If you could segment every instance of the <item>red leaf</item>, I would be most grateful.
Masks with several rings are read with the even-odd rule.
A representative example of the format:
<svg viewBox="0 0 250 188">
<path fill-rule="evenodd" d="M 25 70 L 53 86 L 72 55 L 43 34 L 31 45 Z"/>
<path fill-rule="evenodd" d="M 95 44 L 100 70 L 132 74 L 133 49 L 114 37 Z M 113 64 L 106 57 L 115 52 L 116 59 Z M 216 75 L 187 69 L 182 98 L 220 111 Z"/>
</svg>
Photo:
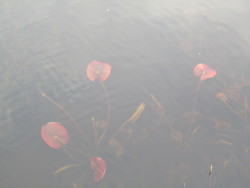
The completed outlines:
<svg viewBox="0 0 250 188">
<path fill-rule="evenodd" d="M 206 79 L 214 77 L 217 73 L 217 72 L 209 67 L 205 64 L 199 64 L 195 66 L 193 70 L 193 72 L 194 76 L 199 77 L 200 77 L 200 80 L 206 80 Z"/>
<path fill-rule="evenodd" d="M 62 147 L 63 145 L 67 144 L 69 140 L 69 136 L 67 131 L 64 126 L 63 127 L 60 123 L 54 122 L 49 122 L 49 123 L 43 126 L 42 125 L 41 132 L 41 136 L 45 143 L 51 147 L 51 148 L 58 149 Z"/>
<path fill-rule="evenodd" d="M 102 158 L 98 157 L 92 157 L 91 160 L 91 167 L 94 171 L 94 181 L 98 182 L 103 179 L 104 176 L 106 172 L 106 167 L 107 167 L 106 163 Z"/>
<path fill-rule="evenodd" d="M 94 81 L 99 80 L 101 82 L 105 81 L 110 75 L 111 71 L 111 67 L 112 68 L 108 63 L 103 63 L 95 60 L 93 61 L 92 61 L 88 64 L 86 72 L 87 72 L 87 75 L 88 79 L 94 82 Z"/>
</svg>

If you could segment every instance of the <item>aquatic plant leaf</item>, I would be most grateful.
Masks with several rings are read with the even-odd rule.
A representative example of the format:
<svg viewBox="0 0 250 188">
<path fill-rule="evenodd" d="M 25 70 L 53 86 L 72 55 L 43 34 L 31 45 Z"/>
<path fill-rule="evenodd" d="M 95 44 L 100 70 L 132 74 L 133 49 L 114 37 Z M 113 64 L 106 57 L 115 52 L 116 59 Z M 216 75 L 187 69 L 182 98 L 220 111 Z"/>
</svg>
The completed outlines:
<svg viewBox="0 0 250 188">
<path fill-rule="evenodd" d="M 192 133 L 191 138 L 193 138 L 195 134 L 199 131 L 201 127 L 199 126 L 197 126 L 197 127 L 193 129 Z"/>
<path fill-rule="evenodd" d="M 228 146 L 233 146 L 233 144 L 232 143 L 222 139 L 221 139 L 217 141 L 223 144 L 230 145 Z"/>
<path fill-rule="evenodd" d="M 150 96 L 156 107 L 156 111 L 160 118 L 161 117 L 173 130 L 173 127 L 171 126 L 171 122 L 167 117 L 165 114 L 163 106 L 158 100 L 155 96 L 156 95 L 150 94 Z"/>
<path fill-rule="evenodd" d="M 216 98 L 220 99 L 221 100 L 225 103 L 229 102 L 228 101 L 228 98 L 225 93 L 219 92 L 221 93 L 217 93 Z"/>
<path fill-rule="evenodd" d="M 91 167 L 94 172 L 94 181 L 98 182 L 104 178 L 106 171 L 107 166 L 105 161 L 102 158 L 98 157 L 92 157 L 91 160 Z"/>
<path fill-rule="evenodd" d="M 116 136 L 120 131 L 124 130 L 125 127 L 130 123 L 134 123 L 140 116 L 144 110 L 145 109 L 145 105 L 144 103 L 140 103 L 140 104 L 137 108 L 136 110 L 129 119 L 125 121 L 113 135 L 112 138 Z"/>
<path fill-rule="evenodd" d="M 84 164 L 74 164 L 70 165 L 66 165 L 60 168 L 55 171 L 54 172 L 55 175 L 64 171 L 70 168 L 77 167 L 77 166 L 81 166 Z"/>
<path fill-rule="evenodd" d="M 210 67 L 205 64 L 199 64 L 195 66 L 193 70 L 193 72 L 194 76 L 199 77 L 200 77 L 201 82 L 202 80 L 206 80 L 206 79 L 214 77 L 217 73 L 218 72 L 214 70 L 210 68 Z"/>
<path fill-rule="evenodd" d="M 213 171 L 213 165 L 211 163 L 209 170 L 209 176 L 211 176 Z"/>
<path fill-rule="evenodd" d="M 145 104 L 143 103 L 141 103 L 137 108 L 135 112 L 133 114 L 128 120 L 128 122 L 134 123 L 140 116 L 144 110 L 145 108 Z"/>
<path fill-rule="evenodd" d="M 42 125 L 41 132 L 41 136 L 45 143 L 51 147 L 51 148 L 58 149 L 62 147 L 63 145 L 67 144 L 69 140 L 69 136 L 67 131 L 64 126 L 59 123 L 55 122 L 49 122 L 49 123 L 43 126 Z"/>
<path fill-rule="evenodd" d="M 104 63 L 94 60 L 95 61 L 91 61 L 88 65 L 86 70 L 88 79 L 93 82 L 97 80 L 101 82 L 105 81 L 110 75 L 111 71 L 111 67 L 112 68 L 108 63 Z"/>
</svg>

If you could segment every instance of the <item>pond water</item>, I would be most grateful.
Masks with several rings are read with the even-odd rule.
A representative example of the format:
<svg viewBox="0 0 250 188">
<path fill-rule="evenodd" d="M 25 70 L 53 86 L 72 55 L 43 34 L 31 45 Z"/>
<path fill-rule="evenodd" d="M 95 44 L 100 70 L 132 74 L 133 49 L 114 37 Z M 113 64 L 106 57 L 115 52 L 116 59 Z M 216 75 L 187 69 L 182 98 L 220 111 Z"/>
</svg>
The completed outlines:
<svg viewBox="0 0 250 188">
<path fill-rule="evenodd" d="M 9 188 L 81 188 L 85 187 L 112 188 L 139 187 L 214 188 L 250 187 L 250 113 L 249 109 L 250 99 L 250 25 L 248 21 L 250 2 L 246 0 L 233 1 L 213 0 L 209 1 L 201 0 L 180 1 L 160 0 L 128 0 L 124 1 L 104 0 L 1 0 L 0 5 L 0 104 L 0 187 Z M 70 139 L 67 147 L 76 149 L 54 149 L 45 144 L 40 135 L 41 127 L 49 122 L 59 122 L 69 131 Z M 112 68 L 109 78 L 103 82 L 92 82 L 87 78 L 86 69 L 92 60 L 108 63 Z M 82 154 L 83 150 L 90 156 L 100 157 L 107 162 L 107 170 L 103 179 L 98 182 L 94 181 L 89 157 Z M 193 75 L 193 68 L 200 63 L 205 64 L 217 71 L 217 76 L 201 81 Z M 101 133 L 109 111 L 110 104 L 110 118 L 108 122 L 105 136 L 97 145 L 94 132 Z M 88 138 L 84 137 L 66 113 L 70 113 Z M 61 167 L 79 163 L 84 165 L 65 169 Z M 56 104 L 40 94 L 45 92 Z M 121 125 L 126 125 L 114 136 Z M 59 103 L 67 112 L 57 107 Z M 109 102 L 104 92 L 107 91 Z"/>
</svg>

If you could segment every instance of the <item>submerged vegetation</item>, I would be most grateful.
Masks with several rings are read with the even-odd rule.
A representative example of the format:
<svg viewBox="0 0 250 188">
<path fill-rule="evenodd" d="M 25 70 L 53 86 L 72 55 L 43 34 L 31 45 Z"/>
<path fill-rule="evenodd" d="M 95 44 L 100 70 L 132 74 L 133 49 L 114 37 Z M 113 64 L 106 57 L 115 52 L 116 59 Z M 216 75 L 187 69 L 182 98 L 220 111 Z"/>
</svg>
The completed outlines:
<svg viewBox="0 0 250 188">
<path fill-rule="evenodd" d="M 90 166 L 92 170 L 92 175 L 90 175 L 83 184 L 88 186 L 93 185 L 94 182 L 100 182 L 105 176 L 107 168 L 108 168 L 106 160 L 110 159 L 104 159 L 104 157 L 100 157 L 107 148 L 111 148 L 112 152 L 117 156 L 121 156 L 124 152 L 123 146 L 117 138 L 120 133 L 127 132 L 127 134 L 131 134 L 127 126 L 136 122 L 136 121 L 141 115 L 145 108 L 145 104 L 141 102 L 132 115 L 123 123 L 119 126 L 111 136 L 107 137 L 106 135 L 109 130 L 109 124 L 111 115 L 110 106 L 110 101 L 107 89 L 103 83 L 111 74 L 111 67 L 108 63 L 104 63 L 97 61 L 93 61 L 88 64 L 86 71 L 86 74 L 88 79 L 93 82 L 98 81 L 101 85 L 104 91 L 106 97 L 107 107 L 107 116 L 105 120 L 98 121 L 92 116 L 92 137 L 88 137 L 82 125 L 78 124 L 71 114 L 66 109 L 44 93 L 40 94 L 47 99 L 64 113 L 68 116 L 72 123 L 73 128 L 77 131 L 79 137 L 83 139 L 79 141 L 84 143 L 84 148 L 79 148 L 80 144 L 70 144 L 70 137 L 68 132 L 66 128 L 61 124 L 57 122 L 50 122 L 45 125 L 41 127 L 41 136 L 44 142 L 49 146 L 54 149 L 63 149 L 68 156 L 76 163 L 70 164 L 65 165 L 54 171 L 54 174 L 57 175 L 67 170 L 72 168 L 77 167 L 87 166 L 86 169 Z M 73 186 L 79 186 L 76 182 Z"/>
<path fill-rule="evenodd" d="M 224 117 L 216 116 L 216 113 L 212 115 L 203 111 L 198 109 L 202 102 L 199 97 L 209 84 L 202 83 L 209 79 L 216 79 L 217 71 L 204 64 L 199 64 L 194 67 L 193 74 L 195 77 L 199 77 L 199 82 L 198 87 L 194 93 L 193 104 L 188 111 L 183 112 L 178 118 L 169 118 L 164 109 L 166 109 L 154 93 L 149 94 L 150 100 L 148 112 L 157 114 L 160 119 L 156 120 L 162 125 L 151 129 L 139 127 L 135 134 L 134 126 L 129 126 L 137 121 L 143 113 L 146 107 L 145 102 L 141 102 L 131 116 L 114 131 L 109 128 L 110 119 L 112 118 L 110 101 L 107 89 L 103 83 L 109 76 L 111 72 L 111 67 L 109 64 L 96 61 L 91 61 L 87 68 L 86 74 L 90 81 L 98 81 L 103 89 L 106 98 L 107 108 L 107 115 L 105 120 L 97 120 L 92 116 L 92 133 L 85 130 L 81 124 L 77 123 L 73 117 L 67 110 L 44 93 L 41 95 L 50 101 L 64 113 L 69 117 L 77 134 L 77 143 L 71 140 L 70 134 L 62 124 L 55 122 L 50 122 L 41 128 L 41 136 L 46 144 L 54 149 L 58 149 L 62 148 L 72 161 L 72 164 L 66 164 L 54 171 L 55 176 L 80 166 L 82 172 L 80 177 L 81 181 L 72 183 L 72 187 L 92 186 L 107 187 L 106 172 L 113 174 L 112 169 L 123 168 L 119 170 L 125 173 L 130 170 L 123 166 L 119 167 L 120 160 L 124 160 L 122 156 L 131 156 L 134 164 L 143 170 L 140 174 L 135 172 L 135 179 L 130 179 L 131 182 L 136 181 L 146 181 L 144 178 L 150 174 L 150 169 L 145 170 L 151 163 L 157 166 L 160 161 L 161 180 L 157 180 L 159 184 L 169 186 L 175 185 L 175 182 L 185 188 L 192 184 L 192 187 L 207 187 L 211 188 L 227 186 L 227 179 L 232 177 L 235 172 L 239 172 L 245 183 L 249 182 L 247 178 L 249 174 L 250 160 L 250 147 L 249 140 L 250 136 L 249 113 L 249 101 L 247 93 L 241 91 L 250 85 L 248 81 L 231 86 L 214 93 L 215 108 L 219 108 L 224 112 Z M 138 148 L 150 144 L 150 134 L 154 137 L 164 137 L 165 143 L 158 144 L 154 143 L 152 147 L 159 147 L 156 151 L 156 156 L 161 158 L 166 157 L 167 160 L 154 161 L 156 159 L 147 159 L 146 153 L 142 154 L 135 152 L 125 153 L 136 144 Z M 166 148 L 170 151 L 169 156 L 163 156 L 160 148 Z M 114 185 L 122 187 L 126 186 L 122 179 L 116 179 L 118 181 Z M 202 180 L 194 182 L 194 175 Z M 177 163 L 171 163 L 172 158 L 177 159 Z M 107 177 L 112 183 L 112 175 Z M 157 182 L 152 181 L 152 186 Z"/>
</svg>

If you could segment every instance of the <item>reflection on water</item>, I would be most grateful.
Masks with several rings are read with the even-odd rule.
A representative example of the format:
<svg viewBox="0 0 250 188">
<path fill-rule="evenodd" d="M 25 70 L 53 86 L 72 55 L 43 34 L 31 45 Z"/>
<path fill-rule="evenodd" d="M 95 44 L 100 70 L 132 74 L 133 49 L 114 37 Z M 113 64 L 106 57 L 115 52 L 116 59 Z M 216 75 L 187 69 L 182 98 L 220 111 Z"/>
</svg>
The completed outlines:
<svg viewBox="0 0 250 188">
<path fill-rule="evenodd" d="M 58 1 L 5 0 L 0 2 L 0 66 L 0 79 L 1 83 L 0 96 L 0 187 L 107 187 L 209 187 L 249 187 L 250 152 L 249 103 L 250 98 L 249 55 L 249 25 L 247 20 L 249 3 L 243 0 L 235 2 L 193 0 L 188 2 L 176 1 L 111 1 L 88 0 Z M 108 62 L 112 67 L 112 73 L 105 84 L 110 100 L 110 114 L 109 129 L 105 133 L 105 138 L 111 138 L 122 123 L 129 121 L 113 139 L 105 139 L 100 145 L 100 152 L 107 165 L 107 172 L 100 182 L 92 182 L 93 172 L 87 156 L 72 153 L 86 165 L 52 173 L 66 165 L 74 164 L 74 160 L 62 149 L 54 150 L 46 146 L 40 136 L 41 126 L 53 121 L 62 123 L 72 136 L 71 146 L 92 152 L 92 144 L 88 145 L 71 121 L 61 110 L 40 95 L 43 92 L 65 108 L 82 128 L 89 138 L 95 138 L 92 128 L 93 120 L 100 134 L 103 129 L 103 121 L 107 116 L 107 100 L 100 83 L 93 83 L 88 80 L 85 71 L 88 63 L 93 60 Z M 205 64 L 217 71 L 217 75 L 201 82 L 193 73 L 193 68 L 198 64 Z"/>
</svg>

